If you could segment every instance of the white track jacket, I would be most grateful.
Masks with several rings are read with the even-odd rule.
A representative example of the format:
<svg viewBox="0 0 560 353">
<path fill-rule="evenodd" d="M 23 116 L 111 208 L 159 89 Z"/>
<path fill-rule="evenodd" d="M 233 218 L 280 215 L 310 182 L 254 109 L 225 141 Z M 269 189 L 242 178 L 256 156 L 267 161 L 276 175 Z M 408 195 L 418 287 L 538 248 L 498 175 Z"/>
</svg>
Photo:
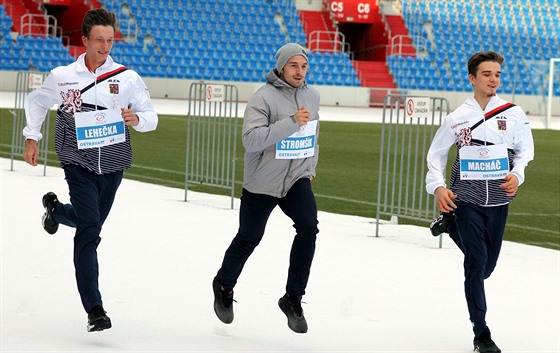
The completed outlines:
<svg viewBox="0 0 560 353">
<path fill-rule="evenodd" d="M 158 118 L 151 101 L 147 87 L 141 78 L 136 72 L 116 63 L 109 56 L 103 65 L 92 74 L 85 65 L 85 54 L 82 54 L 74 63 L 53 69 L 40 88 L 27 94 L 25 105 L 27 124 L 22 133 L 26 138 L 38 141 L 43 137 L 40 130 L 48 111 L 53 105 L 58 104 L 55 132 L 55 148 L 62 166 L 69 164 L 78 165 L 100 175 L 130 168 L 132 159 L 132 151 L 128 126 L 125 126 L 126 141 L 108 146 L 78 149 L 77 144 L 75 113 L 113 109 L 128 108 L 133 110 L 139 118 L 139 125 L 132 127 L 139 132 L 156 130 Z"/>
<path fill-rule="evenodd" d="M 444 122 L 435 135 L 427 155 L 428 172 L 426 178 L 426 189 L 428 193 L 434 194 L 435 189 L 441 186 L 447 187 L 444 178 L 449 150 L 454 143 L 457 147 L 457 155 L 451 171 L 450 184 L 450 189 L 458 196 L 457 200 L 483 206 L 495 206 L 505 204 L 511 201 L 514 197 L 507 196 L 505 191 L 498 186 L 506 181 L 502 179 L 484 180 L 461 180 L 459 172 L 459 150 L 465 146 L 483 146 L 504 144 L 507 149 L 509 168 L 509 172 L 517 177 L 520 185 L 524 182 L 524 170 L 526 166 L 534 157 L 534 148 L 533 139 L 528 119 L 521 108 L 494 95 L 490 100 L 484 111 L 474 98 L 469 98 L 453 112 L 447 116 Z"/>
</svg>

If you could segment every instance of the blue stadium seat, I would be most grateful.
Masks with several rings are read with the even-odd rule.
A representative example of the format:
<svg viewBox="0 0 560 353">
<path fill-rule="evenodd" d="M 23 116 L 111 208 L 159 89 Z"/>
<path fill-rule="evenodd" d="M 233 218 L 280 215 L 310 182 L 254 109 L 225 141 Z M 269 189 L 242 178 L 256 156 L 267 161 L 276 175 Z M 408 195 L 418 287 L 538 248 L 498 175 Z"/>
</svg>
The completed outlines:
<svg viewBox="0 0 560 353">
<path fill-rule="evenodd" d="M 476 51 L 492 49 L 501 52 L 506 58 L 506 65 L 527 60 L 547 60 L 552 56 L 557 56 L 560 33 L 559 19 L 560 15 L 556 0 L 535 0 L 539 3 L 526 3 L 522 6 L 514 6 L 501 0 L 493 3 L 476 3 L 476 11 L 471 11 L 472 7 L 464 2 L 452 1 L 425 2 L 418 0 L 411 0 L 403 3 L 403 18 L 410 33 L 422 35 L 431 42 L 437 43 L 437 49 L 428 44 L 428 54 L 436 71 L 446 73 L 448 69 L 453 75 L 459 73 L 457 67 L 464 67 L 469 56 Z M 426 22 L 432 22 L 433 39 L 429 39 L 424 27 Z M 523 77 L 531 68 L 514 65 L 515 68 L 523 71 Z M 470 90 L 470 87 L 457 84 L 457 90 Z M 494 43 L 494 48 L 488 47 L 483 43 Z M 530 90 L 521 89 L 525 94 Z M 499 11 L 499 18 L 495 15 Z"/>
<path fill-rule="evenodd" d="M 186 78 L 201 77 L 206 64 L 219 68 L 221 77 L 215 71 L 212 77 L 239 79 L 250 82 L 263 81 L 263 73 L 273 67 L 275 50 L 284 42 L 285 35 L 274 21 L 275 13 L 283 13 L 290 40 L 305 43 L 305 34 L 293 2 L 275 1 L 214 0 L 186 2 L 161 0 L 155 8 L 149 0 L 102 0 L 103 5 L 116 12 L 120 23 L 126 23 L 134 17 L 139 35 L 139 46 L 115 43 L 114 56 L 121 58 L 123 63 L 140 67 L 146 77 L 177 74 L 178 70 Z M 419 86 L 431 88 L 471 90 L 466 83 L 465 61 L 473 52 L 486 48 L 484 43 L 494 43 L 494 48 L 507 56 L 504 71 L 520 71 L 523 78 L 531 71 L 526 65 L 513 65 L 526 60 L 547 60 L 559 52 L 559 9 L 555 0 L 540 0 L 520 6 L 502 5 L 502 0 L 495 3 L 476 3 L 476 11 L 470 11 L 472 6 L 459 1 L 433 2 L 410 0 L 403 3 L 403 18 L 410 33 L 429 39 L 425 26 L 426 20 L 433 24 L 433 40 L 428 40 L 428 58 L 398 57 L 389 56 L 387 65 L 399 87 Z M 347 53 L 310 53 L 313 73 L 309 75 L 310 82 L 321 80 L 325 84 L 360 85 Z M 41 59 L 41 65 L 67 63 L 70 58 L 60 39 L 21 37 L 12 54 L 21 60 L 6 61 L 6 65 L 23 66 L 27 61 Z M 5 14 L 5 7 L 0 7 L 0 44 L 6 41 L 10 31 L 5 27 L 12 21 Z M 142 39 L 147 33 L 152 35 L 157 46 L 147 45 L 148 54 L 142 51 Z M 517 83 L 504 76 L 503 89 L 509 88 L 513 91 Z M 122 11 L 125 1 L 131 14 Z M 251 65 L 251 73 L 239 74 Z M 434 81 L 423 82 L 425 77 L 434 77 Z M 162 64 L 158 70 L 156 63 Z M 45 52 L 44 48 L 53 48 Z"/>
</svg>

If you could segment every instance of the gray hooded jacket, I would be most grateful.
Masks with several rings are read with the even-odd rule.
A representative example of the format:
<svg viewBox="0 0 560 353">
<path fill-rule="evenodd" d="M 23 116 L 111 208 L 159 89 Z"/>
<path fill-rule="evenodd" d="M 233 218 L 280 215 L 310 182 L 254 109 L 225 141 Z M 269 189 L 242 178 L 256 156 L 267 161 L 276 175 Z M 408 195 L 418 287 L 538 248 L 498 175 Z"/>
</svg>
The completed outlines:
<svg viewBox="0 0 560 353">
<path fill-rule="evenodd" d="M 315 152 L 313 157 L 297 159 L 276 159 L 276 143 L 282 141 L 300 129 L 293 115 L 303 106 L 311 112 L 310 121 L 320 119 L 318 114 L 320 99 L 318 91 L 304 83 L 300 88 L 295 88 L 281 80 L 274 69 L 266 74 L 267 83 L 256 92 L 250 99 L 245 110 L 242 134 L 242 139 L 245 150 L 244 163 L 244 176 L 243 187 L 253 193 L 264 194 L 279 198 L 284 197 L 295 182 L 302 178 L 314 177 L 319 153 L 319 145 L 315 142 Z M 316 140 L 318 139 L 319 123 L 317 123 Z"/>
</svg>

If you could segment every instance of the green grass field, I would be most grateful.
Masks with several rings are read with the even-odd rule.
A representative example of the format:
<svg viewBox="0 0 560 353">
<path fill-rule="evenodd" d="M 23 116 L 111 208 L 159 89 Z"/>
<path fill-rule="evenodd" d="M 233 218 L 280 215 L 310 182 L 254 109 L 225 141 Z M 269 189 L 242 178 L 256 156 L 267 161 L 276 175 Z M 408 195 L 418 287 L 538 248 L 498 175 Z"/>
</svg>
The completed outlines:
<svg viewBox="0 0 560 353">
<path fill-rule="evenodd" d="M 369 123 L 322 122 L 319 140 L 320 148 L 320 160 L 313 186 L 320 210 L 329 212 L 374 218 L 376 214 L 377 191 L 381 125 Z M 521 186 L 518 197 L 511 203 L 505 239 L 513 241 L 560 250 L 560 131 L 533 130 L 536 157 L 526 170 L 526 182 Z M 132 141 L 134 149 L 133 167 L 124 174 L 127 178 L 179 188 L 184 188 L 187 118 L 183 116 L 160 116 L 158 131 L 144 134 L 132 132 Z M 12 116 L 7 109 L 0 109 L 0 156 L 9 158 L 12 135 Z M 238 132 L 238 146 L 236 162 L 236 196 L 240 196 L 243 164 L 243 149 Z M 195 185 L 189 186 L 189 190 L 230 195 L 228 190 Z M 48 157 L 50 165 L 59 165 L 51 140 Z M 409 222 L 428 226 L 426 222 Z"/>
</svg>

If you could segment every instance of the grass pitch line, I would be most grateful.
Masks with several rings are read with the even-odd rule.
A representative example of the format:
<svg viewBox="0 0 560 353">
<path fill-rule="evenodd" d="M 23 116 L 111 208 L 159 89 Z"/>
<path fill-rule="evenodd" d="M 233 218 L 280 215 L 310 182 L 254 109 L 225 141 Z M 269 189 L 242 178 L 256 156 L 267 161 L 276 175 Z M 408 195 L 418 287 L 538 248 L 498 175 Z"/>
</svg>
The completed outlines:
<svg viewBox="0 0 560 353">
<path fill-rule="evenodd" d="M 506 227 L 510 227 L 520 229 L 526 230 L 543 233 L 547 233 L 556 235 L 560 235 L 560 231 L 551 230 L 540 228 L 526 226 L 513 223 L 508 223 L 507 222 Z"/>
</svg>

